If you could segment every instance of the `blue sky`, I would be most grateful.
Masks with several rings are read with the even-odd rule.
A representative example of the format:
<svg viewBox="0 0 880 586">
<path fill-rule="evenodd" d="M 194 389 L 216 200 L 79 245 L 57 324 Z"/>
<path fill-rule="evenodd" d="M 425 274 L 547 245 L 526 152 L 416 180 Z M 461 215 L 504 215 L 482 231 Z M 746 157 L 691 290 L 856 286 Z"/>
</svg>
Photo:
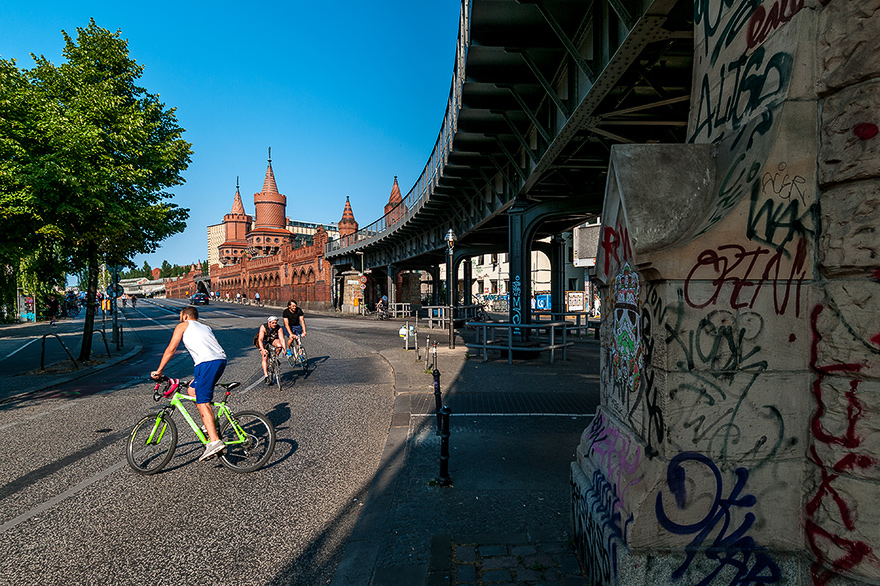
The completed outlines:
<svg viewBox="0 0 880 586">
<path fill-rule="evenodd" d="M 85 27 L 92 16 L 103 29 L 120 30 L 129 43 L 130 55 L 146 68 L 141 85 L 174 108 L 194 152 L 184 185 L 176 188 L 174 202 L 191 210 L 186 231 L 163 242 L 157 253 L 135 257 L 136 265 L 159 266 L 163 260 L 180 264 L 207 259 L 206 225 L 218 223 L 231 208 L 238 175 L 246 211 L 253 214 L 253 194 L 261 190 L 270 146 L 278 190 L 288 197 L 287 215 L 296 220 L 327 223 L 340 220 L 346 196 L 350 196 L 356 219 L 363 226 L 381 217 L 396 174 L 403 194 L 409 191 L 427 161 L 442 123 L 453 72 L 460 0 L 288 2 L 240 3 L 183 0 L 166 6 L 123 2 L 42 1 L 4 0 L 0 5 L 0 58 L 15 58 L 20 68 L 32 68 L 30 53 L 42 54 L 57 64 L 61 62 L 62 29 L 75 38 L 76 27 Z"/>
</svg>

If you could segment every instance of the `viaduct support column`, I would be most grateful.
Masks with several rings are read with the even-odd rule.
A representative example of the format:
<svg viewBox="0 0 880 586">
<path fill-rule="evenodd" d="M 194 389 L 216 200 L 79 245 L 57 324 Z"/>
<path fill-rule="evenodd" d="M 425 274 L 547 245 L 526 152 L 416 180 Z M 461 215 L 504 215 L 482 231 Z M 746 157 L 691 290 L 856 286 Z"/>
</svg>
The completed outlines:
<svg viewBox="0 0 880 586">
<path fill-rule="evenodd" d="M 387 268 L 387 294 L 389 303 L 397 303 L 396 281 L 397 273 L 397 267 L 391 263 Z"/>
<path fill-rule="evenodd" d="M 441 301 L 440 296 L 440 269 L 439 265 L 433 265 L 428 270 L 431 276 L 431 305 L 435 306 L 440 305 Z"/>
<path fill-rule="evenodd" d="M 549 254 L 551 273 L 551 311 L 554 313 L 561 313 L 565 311 L 565 259 L 566 239 L 559 235 L 555 235 L 551 240 L 550 255 Z"/>
<path fill-rule="evenodd" d="M 528 208 L 519 204 L 515 204 L 508 216 L 509 232 L 508 236 L 509 262 L 509 319 L 511 323 L 527 324 L 531 322 L 529 301 L 531 297 L 530 257 L 531 249 L 531 236 L 529 228 Z"/>
<path fill-rule="evenodd" d="M 462 305 L 470 305 L 472 297 L 472 286 L 473 282 L 472 275 L 472 263 L 470 257 L 467 257 L 462 260 L 463 264 L 463 298 Z"/>
</svg>

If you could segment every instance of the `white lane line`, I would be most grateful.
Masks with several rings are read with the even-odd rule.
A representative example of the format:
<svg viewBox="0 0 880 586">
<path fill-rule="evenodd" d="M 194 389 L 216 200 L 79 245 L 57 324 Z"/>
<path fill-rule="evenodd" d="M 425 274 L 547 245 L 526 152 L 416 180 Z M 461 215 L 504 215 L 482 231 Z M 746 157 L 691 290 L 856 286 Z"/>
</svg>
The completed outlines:
<svg viewBox="0 0 880 586">
<path fill-rule="evenodd" d="M 9 358 L 25 348 L 31 344 L 39 340 L 41 338 L 34 338 L 22 346 L 12 352 L 6 356 L 5 357 L 4 359 Z"/>
<path fill-rule="evenodd" d="M 452 412 L 450 416 L 469 417 L 565 417 L 578 418 L 582 417 L 589 418 L 595 417 L 595 414 L 573 413 L 458 413 Z M 437 412 L 430 413 L 416 413 L 409 415 L 412 417 L 437 417 Z"/>
<path fill-rule="evenodd" d="M 5 532 L 30 519 L 48 510 L 52 507 L 73 496 L 77 493 L 123 467 L 127 462 L 123 460 L 98 473 L 45 502 L 0 526 L 0 533 Z"/>
</svg>

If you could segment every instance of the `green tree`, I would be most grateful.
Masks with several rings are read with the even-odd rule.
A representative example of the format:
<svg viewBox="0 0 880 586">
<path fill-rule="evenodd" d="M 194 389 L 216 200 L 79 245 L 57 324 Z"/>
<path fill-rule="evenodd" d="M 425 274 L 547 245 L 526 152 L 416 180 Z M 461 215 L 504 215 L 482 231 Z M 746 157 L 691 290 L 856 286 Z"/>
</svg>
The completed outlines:
<svg viewBox="0 0 880 586">
<path fill-rule="evenodd" d="M 173 267 L 167 260 L 163 260 L 160 270 L 160 277 L 164 279 L 172 276 L 173 271 Z"/>
<path fill-rule="evenodd" d="M 0 217 L 2 230 L 25 235 L 25 245 L 36 251 L 55 245 L 57 264 L 71 271 L 87 269 L 88 302 L 80 360 L 90 356 L 99 265 L 125 265 L 134 254 L 154 252 L 160 241 L 184 229 L 188 211 L 171 203 L 168 188 L 184 183 L 181 175 L 190 161 L 191 145 L 181 138 L 184 130 L 179 126 L 174 112 L 136 83 L 144 69 L 129 56 L 127 41 L 90 21 L 87 27 L 77 29 L 76 40 L 63 31 L 65 63 L 56 66 L 43 57 L 34 57 L 36 66 L 23 74 L 13 72 L 14 62 L 0 63 L 0 74 L 15 99 L 8 108 L 15 118 L 1 121 L 0 139 L 12 135 L 5 149 L 15 152 L 7 177 L 0 179 L 0 207 L 13 206 Z"/>
</svg>

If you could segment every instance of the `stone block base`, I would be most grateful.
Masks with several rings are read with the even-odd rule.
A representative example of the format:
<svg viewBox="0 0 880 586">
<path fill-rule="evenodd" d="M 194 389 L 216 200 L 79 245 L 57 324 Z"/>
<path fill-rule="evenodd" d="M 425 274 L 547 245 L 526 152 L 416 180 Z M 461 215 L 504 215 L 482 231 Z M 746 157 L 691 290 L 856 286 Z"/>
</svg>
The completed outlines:
<svg viewBox="0 0 880 586">
<path fill-rule="evenodd" d="M 774 584 L 796 586 L 814 586 L 810 571 L 810 560 L 789 552 L 776 552 L 764 549 L 751 551 L 741 543 L 736 547 L 722 547 L 713 554 L 702 548 L 689 560 L 685 553 L 659 550 L 631 550 L 625 540 L 632 518 L 624 518 L 615 491 L 598 470 L 588 477 L 577 462 L 571 465 L 572 531 L 576 551 L 589 586 L 640 586 L 708 584 Z M 845 584 L 862 584 L 842 577 L 837 577 L 828 582 L 826 586 L 841 586 Z M 713 532 L 703 543 L 710 544 L 715 537 Z"/>
</svg>

